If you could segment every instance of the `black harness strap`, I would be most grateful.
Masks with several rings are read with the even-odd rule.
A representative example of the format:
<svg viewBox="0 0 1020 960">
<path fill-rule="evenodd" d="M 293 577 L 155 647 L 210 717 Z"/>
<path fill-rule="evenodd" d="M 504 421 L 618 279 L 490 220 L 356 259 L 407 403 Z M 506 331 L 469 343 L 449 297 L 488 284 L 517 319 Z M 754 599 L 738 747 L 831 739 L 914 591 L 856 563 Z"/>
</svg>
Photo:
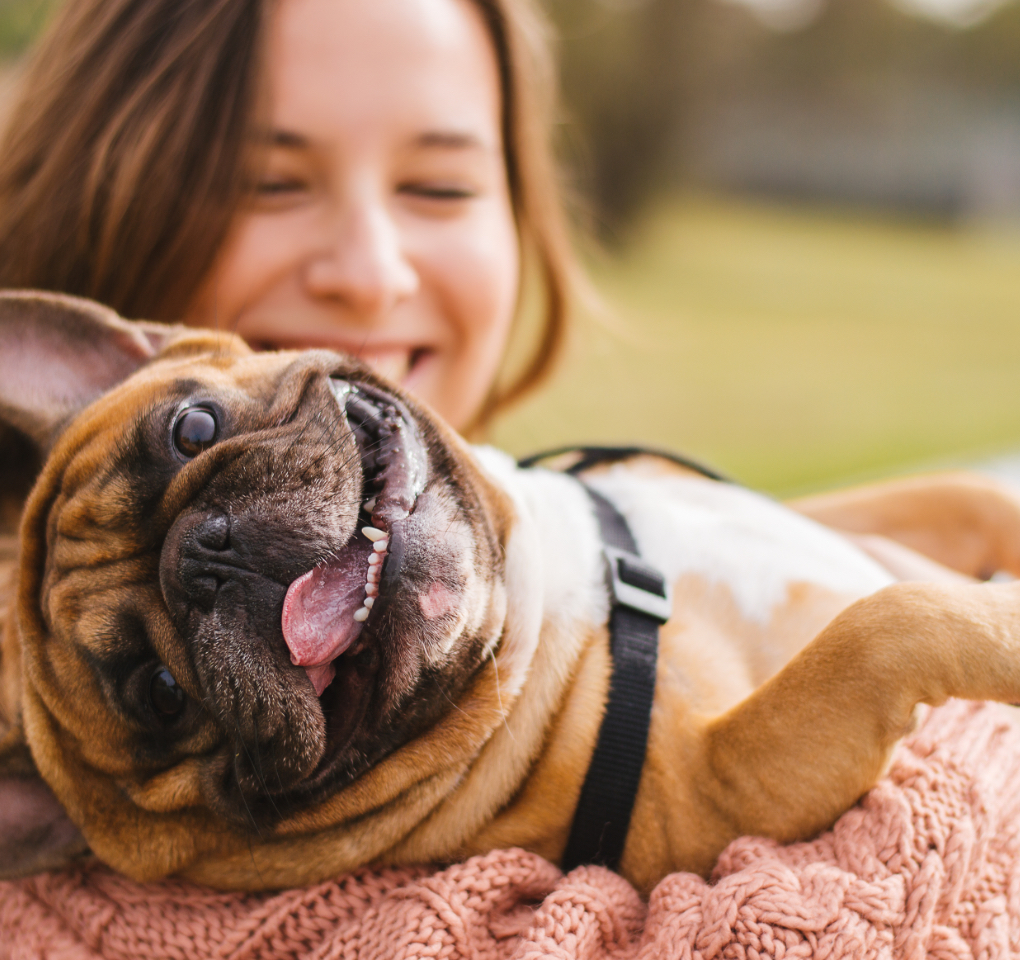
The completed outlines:
<svg viewBox="0 0 1020 960">
<path fill-rule="evenodd" d="M 659 625 L 670 616 L 665 579 L 657 570 L 643 562 L 637 554 L 637 546 L 624 517 L 609 500 L 585 485 L 594 505 L 602 536 L 612 601 L 609 623 L 611 656 L 613 664 L 606 706 L 595 749 L 583 784 L 561 866 L 566 872 L 584 863 L 597 863 L 616 870 L 622 855 L 644 763 L 655 686 Z"/>
<path fill-rule="evenodd" d="M 566 872 L 582 864 L 597 863 L 616 870 L 622 855 L 645 758 L 655 685 L 659 627 L 670 615 L 669 589 L 662 574 L 639 558 L 637 544 L 623 515 L 608 499 L 580 480 L 593 504 L 599 525 L 612 604 L 609 621 L 611 655 L 613 664 L 606 706 L 596 745 L 582 788 L 561 865 Z M 520 461 L 522 466 L 531 466 L 546 458 L 577 452 L 580 458 L 566 470 L 574 475 L 599 463 L 616 461 L 640 454 L 663 456 L 715 480 L 722 477 L 682 457 L 638 448 L 563 448 Z"/>
<path fill-rule="evenodd" d="M 682 454 L 662 449 L 636 446 L 594 446 L 567 446 L 544 451 L 519 460 L 518 465 L 525 468 L 535 466 L 542 461 L 570 454 L 577 454 L 578 458 L 566 468 L 565 472 L 576 475 L 596 465 L 617 462 L 638 456 L 652 456 L 666 460 L 698 473 L 710 479 L 729 483 L 729 478 L 712 468 Z"/>
</svg>

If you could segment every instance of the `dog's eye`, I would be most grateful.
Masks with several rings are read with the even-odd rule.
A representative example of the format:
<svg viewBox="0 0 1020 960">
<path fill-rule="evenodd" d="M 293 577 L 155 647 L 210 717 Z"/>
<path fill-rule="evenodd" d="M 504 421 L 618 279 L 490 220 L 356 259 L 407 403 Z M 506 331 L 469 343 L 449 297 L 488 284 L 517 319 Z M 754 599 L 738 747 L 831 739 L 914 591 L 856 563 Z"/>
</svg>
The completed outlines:
<svg viewBox="0 0 1020 960">
<path fill-rule="evenodd" d="M 173 440 L 176 450 L 183 456 L 190 459 L 195 457 L 213 444 L 217 440 L 218 425 L 214 412 L 206 407 L 192 407 L 182 412 L 178 417 L 173 428 Z"/>
<path fill-rule="evenodd" d="M 166 719 L 171 719 L 179 715 L 185 707 L 186 695 L 166 666 L 161 666 L 153 673 L 149 686 L 149 700 L 152 707 L 157 714 Z"/>
</svg>

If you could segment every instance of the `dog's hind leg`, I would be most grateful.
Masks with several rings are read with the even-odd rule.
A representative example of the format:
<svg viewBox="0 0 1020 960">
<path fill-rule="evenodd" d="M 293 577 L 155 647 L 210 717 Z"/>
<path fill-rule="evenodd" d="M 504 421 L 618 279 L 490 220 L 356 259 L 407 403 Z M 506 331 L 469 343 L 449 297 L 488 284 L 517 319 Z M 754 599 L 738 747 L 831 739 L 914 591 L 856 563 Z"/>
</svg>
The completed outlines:
<svg viewBox="0 0 1020 960">
<path fill-rule="evenodd" d="M 956 472 L 901 478 L 865 486 L 815 495 L 787 503 L 792 509 L 829 527 L 853 534 L 878 535 L 902 544 L 954 570 L 984 581 L 1000 570 L 1020 577 L 1020 492 L 1016 487 L 976 473 Z"/>
</svg>

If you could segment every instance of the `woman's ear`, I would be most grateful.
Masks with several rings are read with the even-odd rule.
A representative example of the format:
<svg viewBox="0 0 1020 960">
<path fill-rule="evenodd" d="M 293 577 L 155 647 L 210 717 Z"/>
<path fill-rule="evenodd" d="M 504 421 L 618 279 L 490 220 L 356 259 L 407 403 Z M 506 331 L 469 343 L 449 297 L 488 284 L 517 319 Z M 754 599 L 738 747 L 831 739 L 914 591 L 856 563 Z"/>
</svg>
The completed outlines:
<svg viewBox="0 0 1020 960">
<path fill-rule="evenodd" d="M 37 770 L 20 727 L 12 727 L 0 739 L 0 880 L 7 880 L 47 871 L 81 865 L 91 857 L 87 844 Z"/>
<path fill-rule="evenodd" d="M 75 414 L 154 357 L 182 328 L 152 323 L 134 323 L 123 320 L 116 313 L 92 301 L 40 291 L 4 291 L 0 293 L 0 535 L 14 533 L 23 503 L 45 456 L 63 426 Z"/>
</svg>

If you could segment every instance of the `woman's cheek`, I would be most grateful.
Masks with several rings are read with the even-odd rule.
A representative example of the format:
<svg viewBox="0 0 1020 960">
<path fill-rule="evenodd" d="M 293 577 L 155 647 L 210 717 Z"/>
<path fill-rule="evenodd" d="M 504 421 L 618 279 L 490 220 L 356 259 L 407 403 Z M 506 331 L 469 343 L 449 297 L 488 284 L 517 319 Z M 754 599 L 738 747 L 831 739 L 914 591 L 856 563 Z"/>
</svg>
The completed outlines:
<svg viewBox="0 0 1020 960">
<path fill-rule="evenodd" d="M 470 220 L 433 236 L 433 243 L 421 254 L 427 262 L 423 264 L 433 295 L 444 305 L 445 319 L 454 329 L 450 332 L 472 341 L 473 353 L 487 341 L 497 340 L 496 349 L 501 352 L 515 311 L 520 275 L 518 240 L 510 214 L 491 208 L 478 210 Z"/>
<path fill-rule="evenodd" d="M 476 416 L 490 393 L 503 359 L 516 307 L 519 277 L 519 257 L 516 232 L 500 218 L 492 217 L 476 222 L 474 231 L 450 231 L 443 244 L 437 243 L 432 247 L 432 259 L 428 266 L 430 299 L 439 306 L 447 332 L 445 356 L 435 364 L 421 390 L 430 394 L 427 398 L 458 430 L 467 427 Z"/>
<path fill-rule="evenodd" d="M 245 216 L 233 230 L 206 285 L 205 300 L 214 304 L 221 321 L 233 322 L 245 310 L 257 304 L 290 273 L 296 270 L 304 240 L 308 235 L 308 225 L 302 223 L 302 217 L 295 214 L 265 214 L 253 213 Z"/>
</svg>

